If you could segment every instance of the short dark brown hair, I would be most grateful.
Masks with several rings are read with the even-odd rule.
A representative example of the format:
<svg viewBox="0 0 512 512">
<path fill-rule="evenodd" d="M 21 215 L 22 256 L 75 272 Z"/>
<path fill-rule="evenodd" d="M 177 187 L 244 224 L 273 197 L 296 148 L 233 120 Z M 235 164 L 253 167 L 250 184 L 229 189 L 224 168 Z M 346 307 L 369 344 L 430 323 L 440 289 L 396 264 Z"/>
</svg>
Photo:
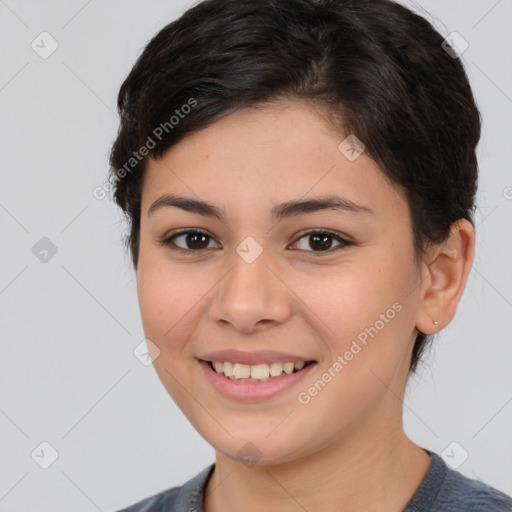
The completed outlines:
<svg viewBox="0 0 512 512">
<path fill-rule="evenodd" d="M 422 258 L 427 244 L 444 242 L 454 221 L 463 218 L 473 223 L 478 168 L 475 150 L 480 137 L 481 120 L 462 62 L 443 48 L 444 39 L 425 18 L 390 0 L 204 0 L 161 29 L 147 45 L 122 85 L 118 97 L 120 128 L 111 151 L 109 177 L 115 200 L 129 221 L 129 232 L 124 242 L 137 269 L 139 247 L 141 195 L 147 157 L 158 158 L 184 137 L 243 107 L 262 105 L 276 99 L 298 99 L 327 109 L 341 133 L 354 134 L 365 144 L 367 153 L 378 165 L 390 182 L 403 187 L 410 208 L 416 257 Z M 410 369 L 413 373 L 431 336 L 419 331 L 413 348 Z"/>
</svg>

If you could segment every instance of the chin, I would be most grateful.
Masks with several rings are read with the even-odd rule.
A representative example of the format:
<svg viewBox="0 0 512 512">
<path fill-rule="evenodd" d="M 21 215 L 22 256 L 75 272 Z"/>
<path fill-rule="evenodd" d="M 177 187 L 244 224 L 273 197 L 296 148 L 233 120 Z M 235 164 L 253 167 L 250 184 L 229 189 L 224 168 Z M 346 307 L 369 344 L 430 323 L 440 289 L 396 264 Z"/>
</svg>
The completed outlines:
<svg viewBox="0 0 512 512">
<path fill-rule="evenodd" d="M 232 438 L 220 440 L 206 439 L 216 451 L 233 460 L 245 465 L 249 468 L 255 466 L 274 466 L 291 462 L 305 455 L 303 443 L 299 442 L 293 442 L 293 437 L 283 431 L 286 436 L 288 443 L 274 433 L 270 435 L 276 437 L 272 440 L 269 439 L 267 432 L 262 433 L 261 430 L 252 435 L 248 432 L 243 436 L 238 436 L 234 433 Z M 300 450 L 296 447 L 300 445 Z"/>
</svg>

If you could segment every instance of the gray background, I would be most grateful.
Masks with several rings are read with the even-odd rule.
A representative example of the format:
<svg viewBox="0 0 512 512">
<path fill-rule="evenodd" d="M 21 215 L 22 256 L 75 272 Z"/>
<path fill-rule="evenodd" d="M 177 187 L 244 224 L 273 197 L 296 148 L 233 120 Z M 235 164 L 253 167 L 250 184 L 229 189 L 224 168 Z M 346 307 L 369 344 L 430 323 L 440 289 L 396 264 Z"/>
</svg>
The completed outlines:
<svg viewBox="0 0 512 512">
<path fill-rule="evenodd" d="M 0 304 L 1 326 L 0 390 L 0 512 L 113 511 L 173 485 L 180 485 L 214 460 L 214 450 L 197 434 L 167 394 L 152 367 L 143 365 L 132 353 L 144 338 L 138 307 L 135 276 L 119 239 L 126 226 L 118 209 L 108 198 L 96 199 L 92 191 L 105 183 L 108 152 L 118 127 L 115 103 L 118 88 L 145 44 L 164 25 L 175 18 L 192 2 L 174 1 L 26 1 L 0 0 L 0 41 L 2 52 L 0 75 L 0 221 L 1 231 Z M 470 44 L 462 56 L 484 118 L 483 137 L 478 149 L 481 173 L 478 201 L 476 258 L 457 316 L 441 333 L 419 377 L 409 382 L 404 408 L 406 431 L 415 442 L 440 454 L 455 440 L 455 459 L 467 450 L 469 457 L 457 470 L 472 478 L 477 478 L 512 495 L 512 379 L 510 370 L 512 318 L 512 171 L 512 74 L 510 65 L 512 2 L 508 0 L 453 1 L 425 0 L 415 5 L 443 21 L 435 24 L 444 35 L 457 30 Z M 60 46 L 45 60 L 30 45 L 46 30 Z M 58 250 L 43 263 L 34 247 L 43 250 L 46 236 Z M 52 457 L 45 440 L 58 452 L 58 458 L 46 470 L 39 466 Z"/>
</svg>

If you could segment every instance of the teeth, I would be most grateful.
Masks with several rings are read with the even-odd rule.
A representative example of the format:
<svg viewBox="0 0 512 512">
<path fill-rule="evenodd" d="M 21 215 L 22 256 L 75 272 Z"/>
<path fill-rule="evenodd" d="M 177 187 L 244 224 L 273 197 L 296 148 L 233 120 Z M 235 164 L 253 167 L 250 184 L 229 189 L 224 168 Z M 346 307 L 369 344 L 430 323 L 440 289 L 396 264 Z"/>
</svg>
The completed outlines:
<svg viewBox="0 0 512 512">
<path fill-rule="evenodd" d="M 249 378 L 251 375 L 251 368 L 250 366 L 236 363 L 233 368 L 233 376 L 238 379 L 245 378 Z M 222 364 L 223 367 L 223 363 L 219 363 Z"/>
<path fill-rule="evenodd" d="M 250 369 L 250 375 L 252 379 L 266 380 L 269 376 L 270 372 L 269 365 L 264 363 L 265 364 L 260 364 L 251 366 Z"/>
<path fill-rule="evenodd" d="M 219 373 L 222 373 L 222 370 L 227 377 L 233 377 L 233 370 L 234 366 L 232 363 L 228 362 L 223 362 L 225 363 L 220 363 L 221 365 L 223 364 L 223 368 L 220 369 Z"/>
<path fill-rule="evenodd" d="M 249 381 L 263 381 L 282 375 L 283 373 L 288 374 L 301 370 L 305 365 L 304 361 L 280 363 L 265 363 L 253 365 L 248 365 L 237 363 L 213 361 L 212 364 L 216 372 L 234 380 Z"/>
<path fill-rule="evenodd" d="M 283 364 L 283 369 L 285 373 L 290 374 L 293 372 L 294 368 L 294 363 L 288 363 L 288 362 Z"/>
<path fill-rule="evenodd" d="M 270 366 L 270 374 L 272 377 L 281 375 L 283 370 L 283 364 L 281 363 L 271 363 Z"/>
</svg>

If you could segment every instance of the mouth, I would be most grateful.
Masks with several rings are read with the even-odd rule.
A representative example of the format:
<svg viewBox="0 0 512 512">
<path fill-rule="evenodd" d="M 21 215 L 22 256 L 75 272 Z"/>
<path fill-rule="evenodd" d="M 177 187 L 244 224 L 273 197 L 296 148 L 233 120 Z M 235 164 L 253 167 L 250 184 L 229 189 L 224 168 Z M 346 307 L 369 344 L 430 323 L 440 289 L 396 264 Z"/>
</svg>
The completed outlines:
<svg viewBox="0 0 512 512">
<path fill-rule="evenodd" d="M 242 382 L 263 382 L 302 371 L 306 367 L 317 362 L 315 361 L 278 362 L 268 363 L 261 363 L 253 365 L 244 364 L 225 361 L 205 361 L 213 371 L 231 380 Z"/>
<path fill-rule="evenodd" d="M 214 361 L 198 360 L 210 385 L 218 392 L 228 398 L 244 402 L 255 402 L 267 400 L 281 393 L 294 387 L 308 375 L 317 365 L 317 361 L 311 360 L 307 361 L 260 363 L 252 365 L 222 361 Z"/>
</svg>

